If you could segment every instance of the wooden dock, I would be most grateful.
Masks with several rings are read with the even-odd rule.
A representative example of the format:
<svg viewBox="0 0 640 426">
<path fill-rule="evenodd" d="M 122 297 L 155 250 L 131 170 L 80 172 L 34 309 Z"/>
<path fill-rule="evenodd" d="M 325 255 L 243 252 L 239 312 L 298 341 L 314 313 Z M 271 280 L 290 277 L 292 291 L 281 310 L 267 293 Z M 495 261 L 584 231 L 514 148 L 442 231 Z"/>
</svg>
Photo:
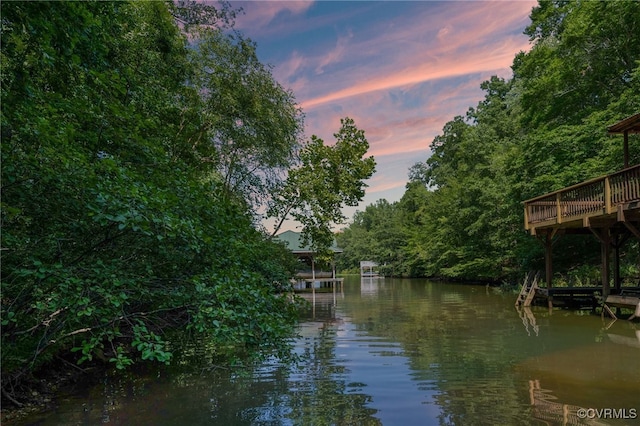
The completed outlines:
<svg viewBox="0 0 640 426">
<path fill-rule="evenodd" d="M 601 306 L 602 302 L 602 286 L 568 287 L 541 287 L 530 278 L 526 278 L 514 305 L 518 308 L 531 306 L 536 299 L 543 299 L 552 300 L 555 305 L 579 308 L 588 307 L 596 308 Z M 610 289 L 611 293 L 606 298 L 605 304 L 607 304 L 611 307 L 618 307 L 632 309 L 637 309 L 637 303 L 630 294 L 640 295 L 640 287 L 623 287 L 620 289 Z M 628 319 L 640 318 L 640 310 L 637 314 Z M 617 318 L 611 311 L 609 314 L 614 318 Z M 608 309 L 605 305 L 603 312 Z"/>
<path fill-rule="evenodd" d="M 363 277 L 378 277 L 379 275 L 376 268 L 378 268 L 379 265 L 375 262 L 371 261 L 360 261 L 360 276 Z"/>
<path fill-rule="evenodd" d="M 344 278 L 307 278 L 303 280 L 309 288 L 315 288 L 315 284 L 319 283 L 321 289 L 323 286 L 328 287 L 335 287 L 335 284 L 339 284 L 343 287 Z"/>
<path fill-rule="evenodd" d="M 606 311 L 612 318 L 616 319 L 617 317 L 611 309 L 611 307 L 624 308 L 634 310 L 634 313 L 627 320 L 632 320 L 640 316 L 640 293 L 635 293 L 631 295 L 608 295 L 604 303 L 603 310 L 603 315 Z"/>
</svg>

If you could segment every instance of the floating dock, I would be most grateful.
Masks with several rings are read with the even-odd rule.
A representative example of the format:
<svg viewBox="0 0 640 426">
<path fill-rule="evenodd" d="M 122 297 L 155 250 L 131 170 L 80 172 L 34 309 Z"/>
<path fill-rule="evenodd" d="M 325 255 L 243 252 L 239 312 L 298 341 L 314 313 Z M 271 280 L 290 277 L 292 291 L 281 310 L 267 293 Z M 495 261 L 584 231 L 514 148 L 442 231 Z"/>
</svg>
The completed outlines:
<svg viewBox="0 0 640 426">
<path fill-rule="evenodd" d="M 616 320 L 617 317 L 610 308 L 612 307 L 632 309 L 635 312 L 627 320 L 632 320 L 640 316 L 640 294 L 636 294 L 632 295 L 608 295 L 603 306 L 603 315 L 605 311 Z"/>
</svg>

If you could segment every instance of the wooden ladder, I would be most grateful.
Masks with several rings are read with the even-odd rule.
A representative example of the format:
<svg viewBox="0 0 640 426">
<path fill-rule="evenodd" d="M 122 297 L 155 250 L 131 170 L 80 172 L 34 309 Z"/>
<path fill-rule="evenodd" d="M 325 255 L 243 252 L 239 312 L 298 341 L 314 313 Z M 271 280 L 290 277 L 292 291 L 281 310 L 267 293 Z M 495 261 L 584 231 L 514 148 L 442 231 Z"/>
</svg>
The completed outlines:
<svg viewBox="0 0 640 426">
<path fill-rule="evenodd" d="M 520 305 L 523 306 L 530 306 L 535 294 L 538 287 L 538 280 L 540 275 L 540 271 L 530 271 L 526 277 L 524 281 L 520 292 L 516 300 L 515 305 L 516 307 Z"/>
</svg>

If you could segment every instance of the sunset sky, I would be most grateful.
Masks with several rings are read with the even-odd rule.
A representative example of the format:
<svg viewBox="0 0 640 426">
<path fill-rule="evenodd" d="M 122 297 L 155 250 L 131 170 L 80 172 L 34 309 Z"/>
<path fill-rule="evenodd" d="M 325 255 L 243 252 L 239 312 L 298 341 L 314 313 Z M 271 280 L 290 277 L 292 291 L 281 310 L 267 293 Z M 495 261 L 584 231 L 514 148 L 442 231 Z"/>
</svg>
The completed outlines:
<svg viewBox="0 0 640 426">
<path fill-rule="evenodd" d="M 242 7 L 245 11 L 236 18 L 236 28 L 257 43 L 258 56 L 262 62 L 273 66 L 273 75 L 280 84 L 292 91 L 305 114 L 305 132 L 307 136 L 315 134 L 329 144 L 334 142 L 333 134 L 340 128 L 340 117 L 352 117 L 359 128 L 364 130 L 377 164 L 375 175 L 369 180 L 366 197 L 359 207 L 344 210 L 347 217 L 382 198 L 394 203 L 402 197 L 411 165 L 428 159 L 430 143 L 448 121 L 474 107 L 484 96 L 479 84 L 495 75 L 509 79 L 515 54 L 529 49 L 528 37 L 523 34 L 536 1 L 516 1 L 450 1 L 442 2 L 420 1 L 315 1 L 287 2 L 273 1 L 230 2 L 233 7 Z"/>
</svg>

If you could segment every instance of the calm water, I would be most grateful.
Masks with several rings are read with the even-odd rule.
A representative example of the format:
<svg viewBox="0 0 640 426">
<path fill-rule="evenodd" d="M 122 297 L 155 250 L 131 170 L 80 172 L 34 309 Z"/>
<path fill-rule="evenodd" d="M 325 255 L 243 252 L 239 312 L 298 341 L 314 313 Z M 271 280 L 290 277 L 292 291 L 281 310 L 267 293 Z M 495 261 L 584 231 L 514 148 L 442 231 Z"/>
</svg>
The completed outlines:
<svg viewBox="0 0 640 426">
<path fill-rule="evenodd" d="M 369 425 L 447 425 L 640 424 L 640 324 L 619 320 L 613 323 L 590 313 L 536 308 L 520 313 L 513 306 L 515 294 L 501 294 L 481 286 L 434 283 L 422 280 L 364 279 L 346 278 L 343 291 L 333 294 L 316 294 L 315 305 L 304 313 L 295 349 L 303 361 L 295 366 L 269 362 L 249 370 L 205 369 L 179 364 L 169 369 L 122 377 L 115 375 L 102 378 L 100 384 L 59 397 L 56 410 L 31 419 L 26 424 L 53 425 Z"/>
</svg>

